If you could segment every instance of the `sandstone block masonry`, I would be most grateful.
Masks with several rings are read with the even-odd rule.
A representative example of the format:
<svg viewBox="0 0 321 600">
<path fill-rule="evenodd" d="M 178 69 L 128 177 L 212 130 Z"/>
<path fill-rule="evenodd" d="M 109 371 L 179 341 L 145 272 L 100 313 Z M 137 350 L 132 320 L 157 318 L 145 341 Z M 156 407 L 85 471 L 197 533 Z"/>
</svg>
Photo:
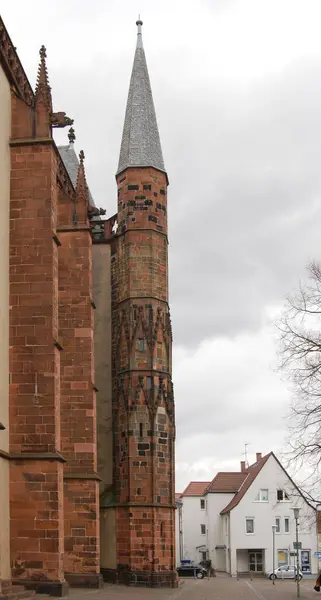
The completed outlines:
<svg viewBox="0 0 321 600">
<path fill-rule="evenodd" d="M 100 586 L 99 496 L 97 466 L 96 413 L 93 340 L 92 261 L 92 243 L 88 218 L 89 202 L 82 152 L 76 187 L 71 181 L 53 140 L 51 123 L 54 118 L 45 62 L 45 51 L 42 47 L 35 99 L 28 105 L 13 92 L 12 108 L 10 227 L 10 390 L 9 459 L 10 469 L 10 523 L 12 578 L 15 583 L 57 596 L 67 594 L 68 582 L 73 585 Z"/>
<path fill-rule="evenodd" d="M 113 511 L 115 505 L 117 569 L 104 570 L 105 577 L 131 584 L 137 583 L 153 586 L 176 586 L 174 535 L 175 502 L 174 493 L 174 443 L 175 437 L 173 391 L 171 377 L 171 328 L 168 304 L 167 265 L 167 175 L 153 168 L 129 168 L 118 176 L 118 216 L 119 230 L 112 268 L 113 307 L 113 426 L 115 434 L 114 453 L 114 491 L 115 503 L 110 506 Z"/>
</svg>

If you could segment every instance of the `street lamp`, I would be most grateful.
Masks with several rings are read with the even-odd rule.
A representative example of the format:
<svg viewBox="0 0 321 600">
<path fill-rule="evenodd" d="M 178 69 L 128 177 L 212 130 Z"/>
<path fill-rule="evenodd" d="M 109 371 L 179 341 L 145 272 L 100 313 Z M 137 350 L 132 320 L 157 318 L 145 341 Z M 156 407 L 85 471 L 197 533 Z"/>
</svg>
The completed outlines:
<svg viewBox="0 0 321 600">
<path fill-rule="evenodd" d="M 297 592 L 297 598 L 300 598 L 300 590 L 299 569 L 299 552 L 298 531 L 298 522 L 300 510 L 300 508 L 294 507 L 296 508 L 292 508 L 292 509 L 294 513 L 294 517 L 296 525 L 296 561 L 297 563 L 296 568 L 296 572 Z"/>
<path fill-rule="evenodd" d="M 275 585 L 275 537 L 276 529 L 277 529 L 276 525 L 273 525 L 272 527 L 272 531 L 273 545 L 272 543 L 273 550 L 273 554 L 272 558 L 273 564 L 273 578 L 272 576 L 273 585 Z"/>
</svg>

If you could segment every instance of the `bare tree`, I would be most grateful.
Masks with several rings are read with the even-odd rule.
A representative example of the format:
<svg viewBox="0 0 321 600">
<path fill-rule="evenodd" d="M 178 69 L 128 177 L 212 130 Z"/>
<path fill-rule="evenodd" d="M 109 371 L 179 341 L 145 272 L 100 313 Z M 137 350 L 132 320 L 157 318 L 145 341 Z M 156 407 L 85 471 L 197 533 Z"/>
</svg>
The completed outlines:
<svg viewBox="0 0 321 600">
<path fill-rule="evenodd" d="M 321 487 L 320 483 L 321 465 L 321 264 L 313 263 L 308 266 L 308 281 L 304 284 L 300 284 L 298 291 L 287 298 L 285 308 L 276 325 L 279 333 L 280 347 L 280 368 L 290 381 L 293 397 L 289 421 L 289 429 L 287 458 L 292 470 L 296 467 L 304 475 L 301 481 L 301 488 L 307 500 L 314 503 L 321 503 Z"/>
</svg>

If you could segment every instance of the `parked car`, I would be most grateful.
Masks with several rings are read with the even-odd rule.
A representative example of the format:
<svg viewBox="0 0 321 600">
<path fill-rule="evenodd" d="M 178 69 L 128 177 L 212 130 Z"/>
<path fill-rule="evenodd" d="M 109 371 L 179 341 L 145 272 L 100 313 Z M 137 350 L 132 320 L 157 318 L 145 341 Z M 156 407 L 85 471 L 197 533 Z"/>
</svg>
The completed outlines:
<svg viewBox="0 0 321 600">
<path fill-rule="evenodd" d="M 272 580 L 275 579 L 284 579 L 289 578 L 294 579 L 296 578 L 297 568 L 293 565 L 284 565 L 277 568 L 273 571 L 270 571 L 267 575 L 268 578 Z M 299 579 L 301 580 L 303 576 L 301 570 L 299 570 Z"/>
<path fill-rule="evenodd" d="M 181 564 L 177 569 L 178 575 L 181 577 L 195 577 L 195 576 L 199 579 L 203 579 L 207 573 L 206 569 L 203 567 L 199 565 L 187 564 Z"/>
</svg>

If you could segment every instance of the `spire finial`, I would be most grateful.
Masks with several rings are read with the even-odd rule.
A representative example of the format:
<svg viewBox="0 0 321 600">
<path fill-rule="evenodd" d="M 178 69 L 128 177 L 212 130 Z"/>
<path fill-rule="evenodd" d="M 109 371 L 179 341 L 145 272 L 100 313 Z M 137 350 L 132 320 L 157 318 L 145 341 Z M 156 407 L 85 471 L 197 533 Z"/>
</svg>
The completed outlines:
<svg viewBox="0 0 321 600">
<path fill-rule="evenodd" d="M 142 48 L 142 32 L 141 28 L 143 24 L 139 14 L 137 22 L 136 23 L 138 29 L 137 32 L 137 46 L 138 48 Z"/>
<path fill-rule="evenodd" d="M 73 144 L 74 143 L 76 138 L 75 133 L 75 131 L 73 127 L 70 127 L 68 134 L 69 144 Z"/>
<path fill-rule="evenodd" d="M 40 59 L 40 63 L 38 69 L 37 81 L 36 86 L 36 98 L 42 95 L 43 98 L 47 106 L 48 110 L 52 111 L 51 89 L 49 83 L 46 61 L 47 54 L 46 53 L 46 49 L 44 45 L 42 45 L 39 51 Z"/>
</svg>

